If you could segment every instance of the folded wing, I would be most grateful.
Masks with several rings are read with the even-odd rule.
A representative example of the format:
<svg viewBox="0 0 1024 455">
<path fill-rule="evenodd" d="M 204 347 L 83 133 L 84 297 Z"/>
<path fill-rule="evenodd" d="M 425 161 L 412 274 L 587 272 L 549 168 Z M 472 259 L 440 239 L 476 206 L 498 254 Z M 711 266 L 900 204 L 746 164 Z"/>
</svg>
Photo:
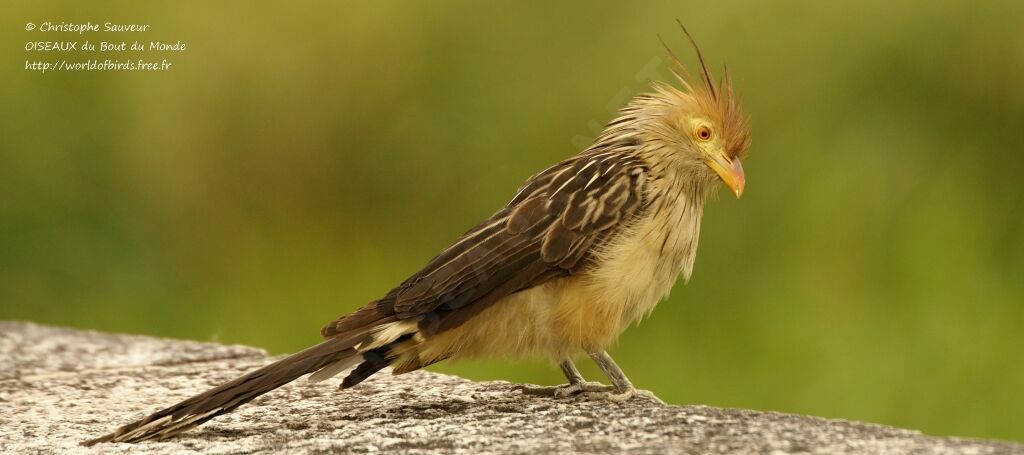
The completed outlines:
<svg viewBox="0 0 1024 455">
<path fill-rule="evenodd" d="M 640 159 L 615 151 L 615 143 L 576 156 L 545 170 L 528 180 L 508 205 L 484 222 L 474 227 L 429 262 L 426 266 L 381 299 L 326 326 L 322 332 L 325 337 L 336 337 L 368 326 L 412 319 L 418 320 L 419 335 L 426 337 L 454 328 L 505 296 L 578 271 L 586 267 L 598 249 L 637 216 L 644 206 L 644 186 L 649 172 Z"/>
</svg>

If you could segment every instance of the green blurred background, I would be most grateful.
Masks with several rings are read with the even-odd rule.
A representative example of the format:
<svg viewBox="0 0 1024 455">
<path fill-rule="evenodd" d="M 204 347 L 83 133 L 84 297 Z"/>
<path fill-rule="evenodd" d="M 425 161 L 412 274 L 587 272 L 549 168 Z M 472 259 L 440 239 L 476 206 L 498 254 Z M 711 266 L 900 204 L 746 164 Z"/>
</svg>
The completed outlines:
<svg viewBox="0 0 1024 455">
<path fill-rule="evenodd" d="M 693 61 L 673 18 L 684 20 L 716 68 L 727 61 L 751 118 L 754 142 L 746 165 L 749 187 L 740 201 L 724 196 L 708 205 L 695 275 L 640 326 L 627 331 L 612 352 L 635 383 L 672 402 L 773 410 L 885 423 L 945 434 L 1024 440 L 1024 194 L 1019 185 L 1024 165 L 1024 10 L 1023 2 L 697 2 L 623 3 L 333 2 L 108 2 L 101 6 L 70 1 L 7 3 L 0 33 L 0 317 L 85 328 L 256 345 L 281 354 L 315 343 L 322 324 L 383 294 L 466 229 L 506 202 L 526 176 L 579 150 L 628 97 L 646 90 L 650 78 L 668 79 L 667 60 L 656 33 Z M 175 62 L 168 73 L 24 71 L 24 60 L 62 57 L 23 51 L 26 40 L 184 40 L 186 52 L 143 55 Z M 447 363 L 431 369 L 481 379 L 558 383 L 562 377 L 545 360 Z M 136 35 L 32 33 L 23 24 L 47 21 L 150 23 L 151 31 Z M 600 377 L 587 361 L 585 374 Z"/>
</svg>

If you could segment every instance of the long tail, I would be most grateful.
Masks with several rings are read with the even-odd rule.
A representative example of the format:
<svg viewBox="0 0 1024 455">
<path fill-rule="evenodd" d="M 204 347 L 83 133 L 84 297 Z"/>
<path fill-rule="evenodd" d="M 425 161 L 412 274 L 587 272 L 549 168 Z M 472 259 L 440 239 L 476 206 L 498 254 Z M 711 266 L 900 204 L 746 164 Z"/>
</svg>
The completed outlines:
<svg viewBox="0 0 1024 455">
<path fill-rule="evenodd" d="M 164 439 L 197 426 L 219 415 L 224 414 L 260 396 L 292 381 L 307 373 L 312 373 L 330 366 L 335 369 L 342 364 L 351 364 L 363 358 L 356 348 L 367 337 L 360 336 L 341 339 L 334 338 L 242 376 L 137 421 L 121 427 L 111 434 L 81 443 L 86 447 L 102 442 L 138 442 L 153 439 Z"/>
</svg>

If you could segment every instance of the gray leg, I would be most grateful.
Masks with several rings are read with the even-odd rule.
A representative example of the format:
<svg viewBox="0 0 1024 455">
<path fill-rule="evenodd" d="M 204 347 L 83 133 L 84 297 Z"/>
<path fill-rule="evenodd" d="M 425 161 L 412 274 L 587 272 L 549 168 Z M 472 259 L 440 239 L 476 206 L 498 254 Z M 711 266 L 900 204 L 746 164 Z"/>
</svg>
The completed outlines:
<svg viewBox="0 0 1024 455">
<path fill-rule="evenodd" d="M 568 359 L 564 359 L 559 365 L 567 379 L 569 384 L 576 384 L 585 382 L 585 380 L 581 373 L 578 370 L 572 360 Z"/>
<path fill-rule="evenodd" d="M 613 387 L 594 382 L 587 382 L 579 371 L 571 359 L 564 359 L 559 365 L 562 371 L 568 380 L 568 384 L 553 387 L 535 386 L 520 386 L 519 389 L 524 393 L 532 395 L 551 396 L 560 398 L 574 395 L 585 392 L 601 392 L 610 390 Z"/>
<path fill-rule="evenodd" d="M 621 369 L 606 351 L 601 351 L 589 354 L 592 359 L 612 383 L 617 392 L 622 392 L 634 388 L 632 384 Z"/>
<path fill-rule="evenodd" d="M 596 398 L 619 402 L 628 400 L 635 397 L 642 397 L 661 402 L 652 392 L 644 390 L 637 390 L 629 380 L 620 368 L 606 351 L 598 351 L 589 354 L 592 359 L 613 384 L 613 391 L 594 392 L 584 393 L 587 398 Z"/>
</svg>

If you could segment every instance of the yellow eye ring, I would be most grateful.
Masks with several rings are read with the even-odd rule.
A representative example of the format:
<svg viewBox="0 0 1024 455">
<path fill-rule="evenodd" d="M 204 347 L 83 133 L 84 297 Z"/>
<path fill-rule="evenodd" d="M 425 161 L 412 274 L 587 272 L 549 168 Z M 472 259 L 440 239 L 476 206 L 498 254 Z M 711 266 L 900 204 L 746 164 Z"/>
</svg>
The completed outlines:
<svg viewBox="0 0 1024 455">
<path fill-rule="evenodd" d="M 708 127 L 704 125 L 695 128 L 694 135 L 697 140 L 704 141 L 708 141 L 712 139 L 713 135 L 712 130 Z"/>
</svg>

